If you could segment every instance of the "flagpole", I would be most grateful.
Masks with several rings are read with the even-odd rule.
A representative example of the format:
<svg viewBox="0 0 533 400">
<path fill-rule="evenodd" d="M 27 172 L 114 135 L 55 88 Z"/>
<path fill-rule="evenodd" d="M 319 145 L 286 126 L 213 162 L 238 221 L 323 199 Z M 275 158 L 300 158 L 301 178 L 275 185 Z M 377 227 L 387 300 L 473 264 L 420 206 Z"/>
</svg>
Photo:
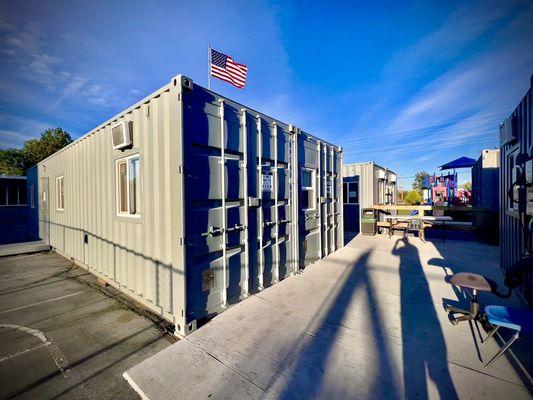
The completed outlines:
<svg viewBox="0 0 533 400">
<path fill-rule="evenodd" d="M 209 43 L 208 46 L 208 89 L 211 90 L 211 48 Z"/>
</svg>

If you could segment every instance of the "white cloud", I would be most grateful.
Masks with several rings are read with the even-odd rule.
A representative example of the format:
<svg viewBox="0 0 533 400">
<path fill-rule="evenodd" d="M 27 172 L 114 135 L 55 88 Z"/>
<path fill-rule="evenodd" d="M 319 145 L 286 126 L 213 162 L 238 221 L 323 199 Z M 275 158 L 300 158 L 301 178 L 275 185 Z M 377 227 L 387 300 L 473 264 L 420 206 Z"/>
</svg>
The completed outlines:
<svg viewBox="0 0 533 400">
<path fill-rule="evenodd" d="M 505 2 L 490 0 L 481 2 L 471 2 L 462 6 L 450 15 L 435 31 L 431 32 L 412 45 L 397 51 L 391 58 L 384 68 L 384 73 L 386 77 L 412 78 L 415 73 L 448 60 L 462 51 L 467 46 L 480 37 L 501 21 L 516 4 L 523 1 L 509 1 Z"/>
<path fill-rule="evenodd" d="M 0 148 L 21 147 L 24 141 L 39 137 L 40 133 L 46 129 L 52 127 L 51 125 L 42 121 L 32 119 L 6 113 L 0 113 L 0 126 L 5 127 L 9 125 L 10 129 L 0 129 Z"/>
<path fill-rule="evenodd" d="M 74 94 L 91 104 L 107 108 L 113 95 L 111 87 L 96 83 L 86 90 L 82 90 L 92 77 L 72 69 L 66 69 L 66 60 L 58 56 L 46 45 L 38 23 L 31 21 L 17 27 L 11 24 L 0 24 L 0 28 L 3 32 L 0 44 L 0 50 L 5 57 L 2 63 L 4 67 L 9 66 L 14 70 L 14 78 L 26 82 L 30 82 L 43 88 L 49 93 L 46 97 L 47 101 L 46 114 L 58 109 L 65 100 Z M 3 84 L 4 88 L 13 88 L 16 86 Z"/>
<path fill-rule="evenodd" d="M 3 62 L 5 64 L 11 63 L 14 68 L 16 68 L 18 75 L 26 79 L 43 85 L 49 90 L 53 90 L 57 84 L 56 70 L 61 60 L 43 47 L 40 30 L 35 22 L 28 22 L 19 26 L 11 25 L 4 25 L 0 28 L 3 32 L 0 50 L 5 58 Z"/>
<path fill-rule="evenodd" d="M 436 163 L 455 154 L 466 152 L 472 156 L 483 148 L 491 148 L 497 144 L 499 123 L 512 111 L 529 86 L 530 75 L 533 70 L 533 5 L 522 2 L 519 8 L 515 3 L 483 8 L 464 6 L 446 20 L 445 24 L 410 47 L 395 54 L 384 70 L 383 80 L 385 89 L 381 88 L 379 100 L 369 106 L 367 129 L 359 129 L 366 137 L 353 134 L 338 142 L 345 147 L 348 160 L 368 159 L 368 154 L 386 164 L 404 160 L 401 168 L 415 168 L 416 163 L 427 165 L 430 160 Z M 436 68 L 428 68 L 436 61 L 450 67 L 444 70 L 440 65 L 436 70 L 440 72 L 414 93 L 410 91 L 413 84 L 396 80 L 398 71 L 405 75 L 406 81 L 419 79 L 419 75 L 426 77 Z M 468 51 L 469 56 L 460 55 L 456 61 L 451 62 L 454 56 L 474 41 L 482 39 L 486 42 L 481 46 L 476 46 L 478 53 Z M 398 101 L 398 93 L 402 91 L 409 93 L 404 100 Z"/>
<path fill-rule="evenodd" d="M 521 93 L 525 92 L 533 63 L 533 51 L 527 51 L 531 43 L 510 44 L 506 47 L 497 49 L 475 59 L 464 63 L 440 76 L 421 90 L 412 99 L 395 117 L 391 123 L 391 129 L 403 129 L 416 127 L 429 122 L 436 123 L 458 117 L 473 115 L 480 109 L 485 113 L 507 111 L 519 101 Z"/>
<path fill-rule="evenodd" d="M 85 85 L 89 78 L 81 76 L 75 76 L 65 84 L 65 85 L 61 90 L 59 97 L 54 101 L 50 104 L 46 112 L 49 113 L 58 107 L 62 102 L 73 94 L 79 92 L 83 85 Z"/>
<path fill-rule="evenodd" d="M 30 139 L 31 137 L 21 132 L 14 131 L 12 130 L 0 129 L 0 148 L 4 149 L 16 147 L 19 147 L 21 143 L 25 141 Z"/>
</svg>

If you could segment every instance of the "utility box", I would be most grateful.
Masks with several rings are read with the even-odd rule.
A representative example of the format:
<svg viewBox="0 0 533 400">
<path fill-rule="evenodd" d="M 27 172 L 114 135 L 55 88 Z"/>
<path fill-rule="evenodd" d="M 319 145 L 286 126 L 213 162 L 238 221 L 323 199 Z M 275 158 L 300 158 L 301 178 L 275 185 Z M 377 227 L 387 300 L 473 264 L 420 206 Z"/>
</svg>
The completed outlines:
<svg viewBox="0 0 533 400">
<path fill-rule="evenodd" d="M 342 221 L 342 149 L 317 138 L 293 125 L 286 124 L 194 84 L 193 80 L 179 74 L 165 86 L 38 164 L 36 179 L 39 190 L 39 235 L 56 250 L 174 324 L 177 334 L 185 335 L 195 330 L 205 319 L 222 311 L 232 304 L 281 280 L 343 246 Z"/>
<path fill-rule="evenodd" d="M 376 235 L 377 229 L 377 211 L 373 209 L 368 208 L 362 210 L 361 215 L 361 234 L 366 235 L 372 236 Z"/>
</svg>

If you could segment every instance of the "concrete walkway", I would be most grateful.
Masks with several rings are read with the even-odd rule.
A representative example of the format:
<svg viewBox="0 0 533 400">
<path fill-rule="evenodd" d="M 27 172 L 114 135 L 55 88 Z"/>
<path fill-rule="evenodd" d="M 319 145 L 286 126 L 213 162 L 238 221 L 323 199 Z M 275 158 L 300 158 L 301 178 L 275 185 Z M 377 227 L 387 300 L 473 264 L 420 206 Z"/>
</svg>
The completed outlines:
<svg viewBox="0 0 533 400">
<path fill-rule="evenodd" d="M 500 337 L 481 346 L 477 327 L 466 323 L 452 327 L 443 308 L 443 302 L 465 301 L 462 294 L 443 281 L 446 274 L 467 270 L 485 273 L 501 283 L 501 273 L 498 269 L 498 248 L 470 242 L 423 243 L 413 237 L 406 243 L 398 238 L 358 236 L 345 247 L 329 257 L 309 267 L 301 274 L 287 279 L 229 309 L 191 335 L 127 371 L 123 376 L 144 399 L 239 399 L 250 398 L 315 399 L 437 398 L 446 399 L 531 399 L 531 351 L 527 337 L 513 345 L 514 352 L 496 362 L 489 370 L 482 365 L 502 346 Z M 480 302 L 498 304 L 501 300 L 490 295 L 481 295 Z M 518 298 L 512 298 L 506 303 L 523 307 Z"/>
<path fill-rule="evenodd" d="M 0 257 L 41 252 L 50 250 L 50 246 L 44 242 L 39 240 L 40 241 L 25 242 L 9 244 L 0 245 Z"/>
</svg>

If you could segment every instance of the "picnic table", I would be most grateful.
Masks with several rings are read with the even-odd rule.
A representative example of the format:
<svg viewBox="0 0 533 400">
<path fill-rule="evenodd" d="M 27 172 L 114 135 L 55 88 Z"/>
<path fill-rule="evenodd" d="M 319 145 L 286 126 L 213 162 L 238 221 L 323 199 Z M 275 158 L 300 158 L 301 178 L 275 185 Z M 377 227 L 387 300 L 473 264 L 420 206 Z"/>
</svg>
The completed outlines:
<svg viewBox="0 0 533 400">
<path fill-rule="evenodd" d="M 384 219 L 389 221 L 389 234 L 393 228 L 393 221 L 407 221 L 411 220 L 416 219 L 429 222 L 436 222 L 441 224 L 442 230 L 442 241 L 445 242 L 445 228 L 446 222 L 450 222 L 453 221 L 453 218 L 449 216 L 432 216 L 410 215 L 385 215 Z"/>
</svg>

